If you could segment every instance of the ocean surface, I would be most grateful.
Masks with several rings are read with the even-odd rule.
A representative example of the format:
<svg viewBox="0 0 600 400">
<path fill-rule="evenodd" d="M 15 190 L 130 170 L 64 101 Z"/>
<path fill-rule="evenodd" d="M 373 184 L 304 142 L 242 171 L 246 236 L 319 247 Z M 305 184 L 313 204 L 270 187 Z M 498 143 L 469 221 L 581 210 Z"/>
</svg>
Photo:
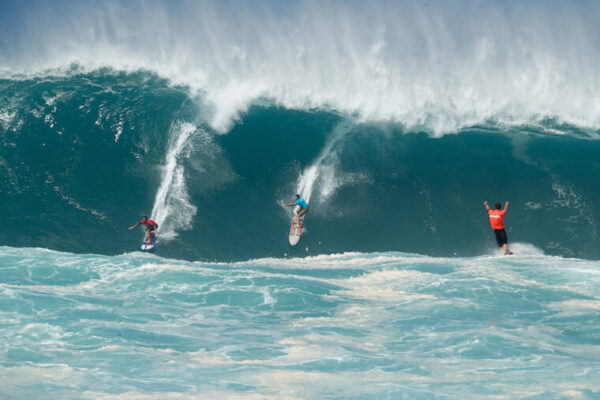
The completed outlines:
<svg viewBox="0 0 600 400">
<path fill-rule="evenodd" d="M 600 79 L 600 7 L 597 2 L 355 1 L 54 1 L 0 2 L 0 372 L 0 399 L 600 399 Z M 505 221 L 512 257 L 498 256 L 483 202 L 511 202 Z M 300 243 L 292 248 L 287 242 L 292 210 L 280 205 L 291 202 L 298 192 L 311 204 Z M 146 214 L 159 223 L 159 242 L 153 254 L 140 252 L 144 231 L 126 229 Z"/>
<path fill-rule="evenodd" d="M 32 248 L 0 248 L 0 324 L 3 340 L 0 396 L 4 399 L 47 398 L 106 399 L 111 398 L 137 399 L 198 398 L 229 399 L 499 399 L 568 399 L 597 398 L 600 379 L 599 312 L 600 262 L 545 256 L 529 245 L 515 245 L 522 256 L 494 256 L 438 258 L 394 252 L 376 253 L 350 253 L 286 259 L 266 258 L 234 263 L 184 262 L 138 253 L 117 256 L 79 255 Z"/>
</svg>

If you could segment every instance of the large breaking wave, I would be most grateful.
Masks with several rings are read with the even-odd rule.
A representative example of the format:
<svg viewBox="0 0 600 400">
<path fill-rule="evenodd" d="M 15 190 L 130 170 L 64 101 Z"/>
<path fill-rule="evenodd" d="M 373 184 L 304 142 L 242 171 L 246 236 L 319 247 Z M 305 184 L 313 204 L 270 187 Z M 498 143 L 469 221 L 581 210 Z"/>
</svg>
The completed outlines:
<svg viewBox="0 0 600 400">
<path fill-rule="evenodd" d="M 0 2 L 0 336 L 6 339 L 0 349 L 0 396 L 10 398 L 332 398 L 597 398 L 598 374 L 598 262 L 578 258 L 600 258 L 598 242 L 600 146 L 599 7 L 595 2 L 411 2 L 73 1 Z M 482 201 L 511 201 L 506 223 L 513 257 L 499 257 Z M 299 191 L 311 204 L 300 245 L 290 248 L 287 237 L 292 210 L 279 206 Z M 160 241 L 154 255 L 136 252 L 144 234 L 126 229 L 146 213 L 160 224 Z"/>
<path fill-rule="evenodd" d="M 26 7 L 4 2 L 0 14 L 0 116 L 3 219 L 2 243 L 19 246 L 38 246 L 78 252 L 120 253 L 135 248 L 140 238 L 123 229 L 149 212 L 161 225 L 161 255 L 188 258 L 240 259 L 354 250 L 369 251 L 399 250 L 432 254 L 481 254 L 494 246 L 481 202 L 510 200 L 513 205 L 508 218 L 509 240 L 528 241 L 550 253 L 588 257 L 600 257 L 597 244 L 598 196 L 596 181 L 600 100 L 598 79 L 599 7 L 587 2 L 502 3 L 390 2 L 263 3 L 229 2 L 58 2 L 51 5 L 33 1 Z M 285 236 L 290 217 L 277 203 L 288 200 L 300 191 L 312 204 L 301 248 L 288 249 Z"/>
<path fill-rule="evenodd" d="M 2 243 L 17 246 L 34 246 L 81 252 L 120 253 L 136 249 L 141 238 L 125 229 L 148 212 L 161 226 L 160 255 L 196 259 L 231 259 L 353 251 L 401 250 L 436 255 L 472 255 L 490 251 L 494 245 L 482 202 L 510 200 L 513 205 L 507 217 L 509 240 L 530 242 L 552 254 L 599 257 L 597 225 L 600 202 L 596 176 L 600 143 L 577 127 L 548 123 L 542 129 L 525 126 L 505 129 L 483 124 L 438 138 L 420 132 L 408 132 L 398 123 L 367 123 L 333 112 L 291 110 L 266 104 L 253 106 L 227 135 L 221 135 L 204 120 L 204 99 L 192 96 L 188 87 L 177 87 L 149 72 L 124 73 L 105 69 L 90 73 L 73 72 L 64 76 L 0 80 L 2 191 Z M 311 208 L 301 246 L 289 249 L 286 236 L 290 215 L 277 203 L 290 200 L 297 190 L 310 200 Z"/>
</svg>

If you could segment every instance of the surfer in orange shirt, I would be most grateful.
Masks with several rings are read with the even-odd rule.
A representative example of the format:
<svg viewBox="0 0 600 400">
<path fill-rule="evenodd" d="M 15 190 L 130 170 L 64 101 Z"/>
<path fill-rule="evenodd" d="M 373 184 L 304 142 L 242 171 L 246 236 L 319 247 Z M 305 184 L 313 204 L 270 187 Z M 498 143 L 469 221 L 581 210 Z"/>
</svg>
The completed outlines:
<svg viewBox="0 0 600 400">
<path fill-rule="evenodd" d="M 503 210 L 500 208 L 502 207 L 500 203 L 496 203 L 494 209 L 491 209 L 487 201 L 485 201 L 484 204 L 489 214 L 490 222 L 495 234 L 497 243 L 498 243 L 500 249 L 503 250 L 505 255 L 509 254 L 513 254 L 508 248 L 507 242 L 507 238 L 506 233 L 504 227 L 504 217 L 507 211 L 510 202 L 507 201 Z"/>
</svg>

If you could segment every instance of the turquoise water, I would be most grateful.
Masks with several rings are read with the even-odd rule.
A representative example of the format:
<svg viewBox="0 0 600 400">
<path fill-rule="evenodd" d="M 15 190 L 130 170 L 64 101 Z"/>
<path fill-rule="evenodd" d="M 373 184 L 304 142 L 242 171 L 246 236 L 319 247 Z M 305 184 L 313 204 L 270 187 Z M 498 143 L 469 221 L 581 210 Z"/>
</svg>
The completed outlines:
<svg viewBox="0 0 600 400">
<path fill-rule="evenodd" d="M 181 1 L 0 0 L 0 350 L 0 399 L 274 399 L 281 400 L 318 399 L 600 399 L 600 230 L 600 157 L 600 6 L 595 1 L 367 1 Z M 505 221 L 512 257 L 499 257 L 483 203 L 511 202 Z M 311 204 L 300 243 L 292 248 L 287 242 L 292 210 L 282 207 L 298 192 Z M 145 233 L 126 229 L 146 214 L 159 223 L 159 243 L 152 254 L 138 252 Z"/>
<path fill-rule="evenodd" d="M 371 252 L 394 250 L 439 256 L 478 256 L 495 244 L 482 201 L 513 203 L 506 218 L 509 241 L 529 242 L 548 254 L 599 259 L 600 192 L 597 188 L 600 142 L 594 139 L 595 132 L 549 120 L 538 126 L 499 127 L 493 123 L 470 127 L 438 138 L 419 131 L 406 131 L 399 122 L 369 123 L 328 111 L 285 110 L 267 102 L 250 108 L 225 136 L 201 119 L 207 107 L 185 87 L 177 87 L 149 72 L 126 73 L 108 70 L 18 80 L 0 79 L 0 102 L 5 118 L 0 120 L 0 195 L 2 224 L 0 243 L 17 247 L 44 247 L 63 251 L 117 255 L 137 249 L 144 234 L 126 230 L 146 214 L 158 222 L 161 235 L 157 256 L 193 260 L 243 261 L 251 258 L 301 256 L 352 251 Z M 286 236 L 292 215 L 277 204 L 291 201 L 298 191 L 312 204 L 301 246 L 290 248 Z"/>
<path fill-rule="evenodd" d="M 599 262 L 544 256 L 529 245 L 516 245 L 522 256 L 508 257 L 438 258 L 393 252 L 364 254 L 352 253 L 288 259 L 259 259 L 236 263 L 212 263 L 171 260 L 140 253 L 117 256 L 81 255 L 38 249 L 0 248 L 0 335 L 4 338 L 0 347 L 2 399 L 43 398 L 113 398 L 350 399 L 498 399 L 570 399 L 597 398 L 600 366 L 599 310 L 600 268 Z"/>
</svg>

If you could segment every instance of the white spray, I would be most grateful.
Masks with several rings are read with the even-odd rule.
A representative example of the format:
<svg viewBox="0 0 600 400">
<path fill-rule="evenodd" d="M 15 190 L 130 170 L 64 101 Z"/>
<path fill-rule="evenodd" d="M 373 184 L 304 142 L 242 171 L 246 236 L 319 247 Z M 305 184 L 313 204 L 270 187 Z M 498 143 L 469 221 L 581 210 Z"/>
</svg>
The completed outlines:
<svg viewBox="0 0 600 400">
<path fill-rule="evenodd" d="M 391 121 L 401 123 L 407 130 L 424 129 L 439 135 L 490 122 L 511 126 L 541 123 L 549 119 L 597 131 L 600 127 L 600 58 L 597 51 L 600 45 L 600 9 L 594 1 L 442 1 L 334 1 L 264 2 L 207 0 L 177 2 L 177 7 L 167 0 L 105 2 L 82 0 L 75 2 L 38 2 L 35 7 L 9 7 L 11 25 L 27 27 L 27 36 L 8 26 L 1 33 L 0 72 L 19 74 L 67 69 L 74 61 L 87 70 L 108 67 L 118 70 L 151 71 L 198 91 L 213 106 L 207 121 L 219 132 L 227 132 L 251 105 L 259 99 L 273 99 L 276 104 L 295 109 L 333 109 L 344 114 L 357 116 L 360 121 Z"/>
<path fill-rule="evenodd" d="M 330 174 L 333 174 L 334 168 L 335 155 L 337 154 L 335 146 L 344 136 L 348 132 L 351 126 L 349 122 L 343 122 L 336 127 L 328 139 L 324 147 L 315 161 L 307 168 L 301 174 L 298 179 L 297 189 L 297 193 L 303 197 L 308 204 L 311 198 L 315 183 L 323 174 L 326 169 Z M 326 186 L 322 188 L 322 194 L 325 198 L 332 193 L 334 188 Z M 327 180 L 334 182 L 334 178 Z"/>
<path fill-rule="evenodd" d="M 169 147 L 165 159 L 165 163 L 162 168 L 163 172 L 160 186 L 157 192 L 151 216 L 159 225 L 160 240 L 170 240 L 176 237 L 178 230 L 188 230 L 192 228 L 191 221 L 198 209 L 190 201 L 185 182 L 184 167 L 180 160 L 189 157 L 189 137 L 198 129 L 192 124 L 188 123 L 174 124 L 171 130 Z"/>
</svg>

